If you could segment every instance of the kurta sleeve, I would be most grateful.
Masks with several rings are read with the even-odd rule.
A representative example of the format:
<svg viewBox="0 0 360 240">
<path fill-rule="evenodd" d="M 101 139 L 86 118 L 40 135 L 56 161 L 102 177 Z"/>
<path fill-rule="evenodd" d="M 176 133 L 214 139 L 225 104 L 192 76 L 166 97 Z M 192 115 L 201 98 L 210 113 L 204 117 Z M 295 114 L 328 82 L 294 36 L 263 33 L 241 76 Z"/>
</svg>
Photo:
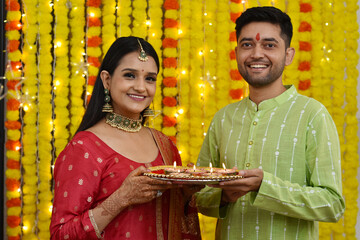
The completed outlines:
<svg viewBox="0 0 360 240">
<path fill-rule="evenodd" d="M 54 172 L 54 196 L 52 222 L 50 227 L 51 239 L 97 239 L 94 229 L 89 218 L 88 210 L 94 208 L 93 204 L 94 200 L 98 193 L 101 179 L 102 159 L 89 150 L 91 147 L 87 146 L 80 140 L 72 140 L 58 157 L 56 161 Z"/>
<path fill-rule="evenodd" d="M 223 211 L 221 211 L 220 207 L 222 191 L 221 189 L 209 187 L 206 187 L 196 194 L 196 202 L 199 212 L 207 216 L 219 218 L 224 217 Z M 197 162 L 197 166 L 209 166 L 209 161 L 211 161 L 214 166 L 219 166 L 219 156 L 218 148 L 219 150 L 218 144 L 216 138 L 215 120 L 213 120 L 209 128 L 204 140 Z"/>
<path fill-rule="evenodd" d="M 259 208 L 280 214 L 296 218 L 314 221 L 336 222 L 343 215 L 345 208 L 345 204 L 342 195 L 341 170 L 341 164 L 340 147 L 336 127 L 331 117 L 327 111 L 324 109 L 313 117 L 309 122 L 306 143 L 306 163 L 308 168 L 307 175 L 307 182 L 306 186 L 285 181 L 265 171 L 263 179 L 259 192 L 251 192 L 251 201 L 254 207 Z"/>
</svg>

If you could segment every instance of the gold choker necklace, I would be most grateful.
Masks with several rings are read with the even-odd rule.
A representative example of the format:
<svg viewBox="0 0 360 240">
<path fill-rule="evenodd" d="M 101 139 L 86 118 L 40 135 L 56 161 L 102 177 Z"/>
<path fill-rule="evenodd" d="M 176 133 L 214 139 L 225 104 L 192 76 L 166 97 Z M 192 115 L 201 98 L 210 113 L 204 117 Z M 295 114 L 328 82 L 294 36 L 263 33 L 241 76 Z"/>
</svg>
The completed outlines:
<svg viewBox="0 0 360 240">
<path fill-rule="evenodd" d="M 142 120 L 143 118 L 140 114 L 140 119 L 138 120 L 131 119 L 121 115 L 111 112 L 106 115 L 106 123 L 113 127 L 117 128 L 126 132 L 139 132 L 142 126 Z"/>
</svg>

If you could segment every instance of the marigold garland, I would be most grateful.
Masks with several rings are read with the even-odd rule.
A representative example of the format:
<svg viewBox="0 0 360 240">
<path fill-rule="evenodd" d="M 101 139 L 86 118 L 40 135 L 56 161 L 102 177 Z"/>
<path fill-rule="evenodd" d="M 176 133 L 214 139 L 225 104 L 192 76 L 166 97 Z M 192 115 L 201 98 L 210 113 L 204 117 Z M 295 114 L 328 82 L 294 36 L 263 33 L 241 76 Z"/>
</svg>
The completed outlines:
<svg viewBox="0 0 360 240">
<path fill-rule="evenodd" d="M 52 177 L 50 172 L 53 155 L 52 153 L 53 149 L 52 144 L 53 138 L 52 133 L 54 125 L 52 118 L 53 114 L 53 107 L 51 103 L 53 100 L 51 84 L 53 67 L 52 63 L 53 59 L 53 55 L 51 51 L 52 47 L 52 34 L 51 36 L 53 18 L 52 13 L 54 5 L 45 0 L 39 0 L 38 12 L 42 19 L 39 23 L 39 44 L 42 48 L 39 48 L 38 65 L 39 88 L 38 91 L 38 136 L 38 149 L 39 149 L 37 162 L 37 166 L 39 182 L 37 185 L 37 194 L 39 201 L 38 210 L 36 216 L 38 235 L 41 238 L 50 238 L 49 228 L 50 220 L 48 209 L 41 208 L 41 204 L 47 202 L 44 195 L 52 195 L 50 187 Z"/>
<path fill-rule="evenodd" d="M 169 38 L 164 38 L 163 45 L 171 47 L 177 46 L 179 50 L 178 63 L 178 79 L 175 77 L 168 78 L 164 78 L 164 85 L 171 87 L 175 87 L 178 83 L 179 97 L 179 110 L 177 114 L 179 122 L 177 126 L 178 130 L 177 142 L 177 146 L 183 162 L 185 164 L 190 161 L 189 155 L 189 151 L 187 147 L 189 145 L 190 137 L 190 119 L 187 117 L 188 113 L 188 109 L 190 109 L 190 100 L 189 96 L 190 92 L 190 77 L 189 73 L 190 65 L 190 33 L 189 31 L 191 23 L 191 18 L 192 10 L 190 4 L 190 0 L 179 0 L 180 7 L 179 11 L 180 15 L 179 41 L 174 40 Z"/>
<path fill-rule="evenodd" d="M 230 33 L 229 39 L 231 44 L 232 48 L 231 52 L 229 53 L 230 59 L 231 68 L 230 73 L 230 79 L 234 81 L 231 82 L 231 88 L 229 91 L 229 95 L 233 101 L 237 101 L 243 98 L 245 96 L 241 95 L 241 94 L 245 92 L 245 87 L 246 89 L 247 85 L 238 71 L 237 66 L 236 58 L 230 58 L 232 57 L 230 56 L 235 54 L 235 50 L 234 50 L 237 44 L 237 40 L 235 28 L 235 22 L 238 16 L 240 16 L 243 11 L 244 11 L 243 6 L 244 8 L 243 4 L 235 0 L 231 0 L 230 7 L 231 12 L 230 13 L 230 18 L 232 22 L 232 30 Z M 236 92 L 238 94 L 233 94 Z"/>
<path fill-rule="evenodd" d="M 102 52 L 100 47 L 102 43 L 102 39 L 100 35 L 101 33 L 101 8 L 100 10 L 101 0 L 86 0 L 86 5 L 88 6 L 86 16 L 87 19 L 86 44 L 87 57 L 96 58 L 100 58 Z M 88 78 L 97 76 L 99 69 L 98 67 L 92 65 L 88 65 L 88 70 L 87 74 Z M 93 82 L 87 82 L 86 95 L 87 93 L 87 102 L 89 102 L 93 88 Z"/>
<path fill-rule="evenodd" d="M 147 14 L 146 10 L 147 6 L 147 2 L 146 2 L 142 0 L 132 0 L 133 12 L 132 11 L 133 20 L 133 24 L 132 31 L 133 35 L 138 37 L 145 38 L 147 35 Z"/>
<path fill-rule="evenodd" d="M 85 77 L 86 73 L 86 67 L 84 62 L 85 46 L 85 34 L 83 26 L 85 25 L 85 0 L 70 0 L 72 7 L 69 14 L 70 18 L 69 20 L 70 30 L 72 34 L 70 41 L 71 50 L 70 53 L 70 64 L 71 80 L 69 84 L 70 88 L 70 101 L 71 99 L 70 116 L 71 119 L 70 124 L 70 135 L 73 136 L 79 125 L 83 114 L 85 110 L 84 105 L 84 100 L 82 97 L 83 91 L 83 87 L 86 81 Z M 96 83 L 90 81 L 91 77 L 95 78 L 97 77 L 91 76 L 88 80 L 88 84 L 93 86 Z M 88 57 L 95 60 L 92 61 L 94 62 L 100 61 L 95 57 Z M 97 65 L 94 66 L 98 67 Z"/>
<path fill-rule="evenodd" d="M 116 22 L 118 31 L 117 33 L 117 37 L 120 37 L 127 36 L 131 35 L 132 31 L 130 28 L 132 11 L 131 2 L 131 0 L 117 0 L 117 18 Z"/>
<path fill-rule="evenodd" d="M 178 14 L 179 5 L 176 0 L 165 0 L 163 6 L 165 11 L 164 16 L 164 20 L 163 24 L 164 28 L 164 38 L 171 39 L 170 41 L 178 41 Z M 177 48 L 168 46 L 167 47 L 163 46 L 164 47 L 163 56 L 163 64 L 164 68 L 163 73 L 163 77 L 166 78 L 168 77 L 175 78 L 177 77 L 176 71 L 177 67 L 177 63 L 176 58 L 178 57 L 177 52 Z M 178 93 L 176 87 L 164 87 L 163 90 L 164 100 L 163 98 L 164 109 L 163 113 L 164 117 L 173 118 L 175 115 L 177 103 L 175 97 Z M 162 131 L 167 135 L 171 137 L 176 143 L 176 123 L 171 126 L 165 126 L 163 122 L 163 127 Z"/>
<path fill-rule="evenodd" d="M 357 19 L 358 1 L 356 0 L 347 0 L 345 3 L 345 23 L 346 55 L 346 74 L 347 78 L 344 80 L 345 86 L 346 105 L 345 106 L 345 122 L 346 122 L 344 147 L 345 148 L 343 169 L 344 167 L 344 191 L 347 207 L 344 216 L 344 232 L 347 239 L 356 239 L 356 221 L 358 214 L 358 205 L 357 200 L 359 195 L 358 188 L 358 182 L 356 177 L 359 166 L 358 144 L 359 138 L 357 135 L 358 129 L 358 121 L 356 117 L 357 107 L 357 101 L 355 96 L 357 96 L 357 89 L 355 88 L 359 74 L 356 68 L 360 56 L 353 53 L 357 51 L 358 45 L 356 43 L 359 37 L 359 28 Z"/>
<path fill-rule="evenodd" d="M 162 23 L 163 11 L 162 7 L 163 5 L 163 0 L 148 0 L 148 10 L 147 14 L 148 16 L 148 20 L 147 24 L 148 32 L 147 39 L 152 46 L 153 46 L 159 57 L 160 62 L 160 66 L 162 66 L 162 44 L 163 34 L 162 30 L 163 22 Z M 161 130 L 162 126 L 162 117 L 160 113 L 162 108 L 162 86 L 163 82 L 162 73 L 162 67 L 160 67 L 159 72 L 157 76 L 156 87 L 156 93 L 151 107 L 156 113 L 155 118 L 150 118 L 149 125 L 157 130 Z"/>
<path fill-rule="evenodd" d="M 19 42 L 20 36 L 18 30 L 22 30 L 22 25 L 20 22 L 21 15 L 19 2 L 17 0 L 5 1 L 5 5 L 7 12 L 7 21 L 5 26 L 7 42 L 12 41 L 12 46 L 7 45 L 9 50 L 8 59 L 8 64 L 6 72 L 6 77 L 10 83 L 14 82 L 18 83 L 21 76 L 22 65 L 20 59 L 19 45 L 13 44 Z M 8 129 L 7 132 L 8 139 L 5 145 L 7 158 L 8 163 L 13 162 L 19 162 L 20 158 L 19 150 L 21 149 L 20 136 L 20 129 Z M 14 205 L 7 208 L 7 215 L 6 219 L 7 223 L 6 231 L 8 238 L 20 239 L 21 231 L 20 225 L 21 221 L 19 207 Z M 21 124 L 19 117 L 19 109 L 20 105 L 18 99 L 14 98 L 17 95 L 7 94 L 7 113 L 6 115 L 7 121 L 11 121 L 15 125 Z M 7 184 L 6 192 L 7 200 L 10 201 L 20 201 L 20 189 Z M 6 182 L 20 182 L 20 168 L 6 169 Z M 16 90 L 16 91 L 20 90 L 21 86 Z M 10 134 L 13 132 L 13 136 Z"/>
</svg>

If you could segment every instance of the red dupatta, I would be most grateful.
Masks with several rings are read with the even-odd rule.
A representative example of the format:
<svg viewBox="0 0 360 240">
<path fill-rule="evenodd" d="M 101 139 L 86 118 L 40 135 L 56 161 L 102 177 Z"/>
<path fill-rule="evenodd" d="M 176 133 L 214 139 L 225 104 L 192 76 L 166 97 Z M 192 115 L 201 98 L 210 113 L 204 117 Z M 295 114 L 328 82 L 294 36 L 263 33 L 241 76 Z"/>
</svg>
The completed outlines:
<svg viewBox="0 0 360 240">
<path fill-rule="evenodd" d="M 197 240 L 201 239 L 201 236 L 197 211 L 195 204 L 188 203 L 188 205 L 185 214 L 185 205 L 183 197 L 182 189 L 171 189 L 170 192 L 169 223 L 168 228 L 168 240 L 181 240 L 185 239 L 192 240 Z M 170 139 L 160 132 L 154 129 L 149 128 L 153 136 L 161 154 L 165 165 L 172 165 L 175 160 L 174 155 L 171 144 L 173 144 Z M 161 198 L 157 198 L 156 209 L 156 225 L 158 240 L 163 240 L 162 232 L 161 207 Z M 194 198 L 190 201 L 192 202 L 195 200 Z"/>
</svg>

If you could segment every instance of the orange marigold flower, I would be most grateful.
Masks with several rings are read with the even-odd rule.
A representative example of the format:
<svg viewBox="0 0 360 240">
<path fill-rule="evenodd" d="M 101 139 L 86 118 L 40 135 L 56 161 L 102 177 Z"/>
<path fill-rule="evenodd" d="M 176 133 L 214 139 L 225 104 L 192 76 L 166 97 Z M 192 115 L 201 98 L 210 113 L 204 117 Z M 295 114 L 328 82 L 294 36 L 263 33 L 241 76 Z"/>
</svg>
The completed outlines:
<svg viewBox="0 0 360 240">
<path fill-rule="evenodd" d="M 9 120 L 5 122 L 5 127 L 8 129 L 14 130 L 22 128 L 21 127 L 21 123 L 18 121 L 13 121 Z"/>
<path fill-rule="evenodd" d="M 170 58 L 165 58 L 163 61 L 163 63 L 165 68 L 176 68 L 177 66 L 177 62 L 176 58 L 168 57 Z"/>
<path fill-rule="evenodd" d="M 20 225 L 21 219 L 20 217 L 16 216 L 8 216 L 7 219 L 7 223 L 9 227 L 14 228 Z"/>
<path fill-rule="evenodd" d="M 163 79 L 163 83 L 165 87 L 176 87 L 177 83 L 177 81 L 176 77 L 167 77 Z"/>
<path fill-rule="evenodd" d="M 299 47 L 300 51 L 311 51 L 312 49 L 312 44 L 309 42 L 299 41 Z"/>
<path fill-rule="evenodd" d="M 9 159 L 7 162 L 6 166 L 8 167 L 6 168 L 13 169 L 20 169 L 20 162 L 15 160 Z"/>
<path fill-rule="evenodd" d="M 16 151 L 20 150 L 21 146 L 21 145 L 20 141 L 7 140 L 6 144 L 5 145 L 6 149 Z"/>
<path fill-rule="evenodd" d="M 101 26 L 101 20 L 99 18 L 95 17 L 88 17 L 88 23 L 89 27 L 94 27 Z"/>
<path fill-rule="evenodd" d="M 178 21 L 173 19 L 166 18 L 164 21 L 164 27 L 167 28 L 177 28 L 178 26 Z"/>
<path fill-rule="evenodd" d="M 97 78 L 97 76 L 89 76 L 88 79 L 88 85 L 94 86 Z"/>
<path fill-rule="evenodd" d="M 6 31 L 17 30 L 21 30 L 22 26 L 23 25 L 19 22 L 21 21 L 10 21 L 5 24 L 5 29 Z"/>
<path fill-rule="evenodd" d="M 243 96 L 243 90 L 241 89 L 232 89 L 229 91 L 229 95 L 230 95 L 232 99 L 241 99 Z"/>
<path fill-rule="evenodd" d="M 92 7 L 99 7 L 101 4 L 101 0 L 87 0 L 86 5 Z"/>
<path fill-rule="evenodd" d="M 241 0 L 231 0 L 231 2 L 236 3 L 241 3 L 243 1 Z"/>
<path fill-rule="evenodd" d="M 299 90 L 306 90 L 310 88 L 311 84 L 311 80 L 310 79 L 306 79 L 308 80 L 299 81 L 299 85 L 298 86 Z"/>
<path fill-rule="evenodd" d="M 172 142 L 176 145 L 177 140 L 176 137 L 177 136 L 168 136 Z"/>
<path fill-rule="evenodd" d="M 239 13 L 230 13 L 230 15 L 231 21 L 235 23 L 237 19 L 241 14 L 241 12 L 237 12 Z"/>
<path fill-rule="evenodd" d="M 18 110 L 20 106 L 20 102 L 16 99 L 12 98 L 8 100 L 7 103 L 7 110 L 11 110 L 13 111 Z"/>
<path fill-rule="evenodd" d="M 21 202 L 20 198 L 13 198 L 11 199 L 6 201 L 6 205 L 8 208 L 17 206 L 21 206 Z"/>
<path fill-rule="evenodd" d="M 173 107 L 177 105 L 177 100 L 173 97 L 164 97 L 163 101 L 162 101 L 164 105 L 169 107 Z"/>
<path fill-rule="evenodd" d="M 89 76 L 88 81 L 88 85 L 94 86 L 96 81 L 96 76 Z"/>
<path fill-rule="evenodd" d="M 311 69 L 311 65 L 310 62 L 306 61 L 303 61 L 302 63 L 301 61 L 298 67 L 298 70 L 303 71 L 309 71 Z"/>
<path fill-rule="evenodd" d="M 242 78 L 242 77 L 238 71 L 239 70 L 235 70 L 234 69 L 230 70 L 230 75 L 232 80 L 241 80 Z"/>
<path fill-rule="evenodd" d="M 230 54 L 230 59 L 233 60 L 234 60 L 236 59 L 236 55 L 235 50 L 231 50 L 229 56 Z"/>
<path fill-rule="evenodd" d="M 312 28 L 311 24 L 307 23 L 309 22 L 304 21 L 303 20 L 300 24 L 298 31 L 301 32 L 311 32 Z"/>
<path fill-rule="evenodd" d="M 101 42 L 102 44 L 102 39 L 98 36 L 95 36 L 88 38 L 87 43 L 88 47 L 96 47 L 100 46 Z"/>
<path fill-rule="evenodd" d="M 11 67 L 11 70 L 15 71 L 16 70 L 20 70 L 22 66 L 21 62 L 19 61 L 11 61 L 10 63 Z"/>
<path fill-rule="evenodd" d="M 301 3 L 300 6 L 300 12 L 308 12 L 312 11 L 312 5 L 309 3 Z"/>
<path fill-rule="evenodd" d="M 17 0 L 8 0 L 6 1 L 5 2 L 6 6 L 6 10 L 9 11 L 16 11 L 20 10 L 20 5 Z"/>
<path fill-rule="evenodd" d="M 234 31 L 230 33 L 229 38 L 230 41 L 236 41 L 237 40 L 236 35 L 236 31 Z"/>
<path fill-rule="evenodd" d="M 92 95 L 87 95 L 86 99 L 87 103 L 86 104 L 88 105 L 90 101 Z"/>
<path fill-rule="evenodd" d="M 165 38 L 162 43 L 163 47 L 166 48 L 176 48 L 178 43 L 178 41 L 174 39 L 170 38 Z"/>
<path fill-rule="evenodd" d="M 10 236 L 9 235 L 8 240 L 20 240 L 20 236 Z"/>
<path fill-rule="evenodd" d="M 164 116 L 163 121 L 163 125 L 166 127 L 170 127 L 175 126 L 177 122 L 176 118 L 167 116 Z"/>
<path fill-rule="evenodd" d="M 21 85 L 16 85 L 21 81 L 17 80 L 9 80 L 6 85 L 8 86 L 6 87 L 10 90 L 16 90 L 20 89 Z"/>
<path fill-rule="evenodd" d="M 163 6 L 165 10 L 178 9 L 179 9 L 179 4 L 177 0 L 165 0 L 164 4 Z"/>
<path fill-rule="evenodd" d="M 8 179 L 10 178 L 6 179 L 6 186 L 9 191 L 15 191 L 19 189 L 20 187 L 20 181 L 15 179 Z"/>
<path fill-rule="evenodd" d="M 96 67 L 100 67 L 101 64 L 98 58 L 99 57 L 93 57 L 89 56 L 87 59 L 88 63 L 93 66 Z"/>
<path fill-rule="evenodd" d="M 11 52 L 18 50 L 20 42 L 17 40 L 9 40 L 7 45 L 7 49 L 10 53 Z"/>
</svg>

